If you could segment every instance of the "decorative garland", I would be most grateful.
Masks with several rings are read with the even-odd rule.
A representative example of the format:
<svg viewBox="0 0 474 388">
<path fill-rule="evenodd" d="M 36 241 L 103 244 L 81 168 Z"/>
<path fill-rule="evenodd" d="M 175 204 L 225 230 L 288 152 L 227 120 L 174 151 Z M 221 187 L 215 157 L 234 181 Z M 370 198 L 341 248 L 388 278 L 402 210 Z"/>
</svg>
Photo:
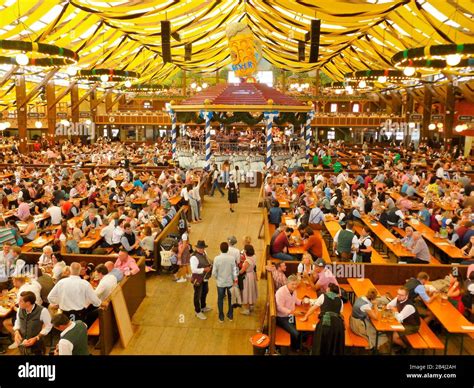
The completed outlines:
<svg viewBox="0 0 474 388">
<path fill-rule="evenodd" d="M 383 70 L 363 70 L 357 71 L 350 73 L 345 73 L 345 80 L 355 82 L 363 80 L 368 81 L 377 81 L 379 77 L 386 77 L 387 82 L 396 82 L 406 80 L 412 80 L 420 77 L 420 74 L 415 72 L 412 76 L 408 76 L 404 74 L 402 70 L 396 70 L 387 69 Z"/>
<path fill-rule="evenodd" d="M 124 90 L 131 92 L 136 92 L 140 93 L 141 92 L 154 92 L 166 90 L 165 86 L 154 84 L 136 84 Z"/>
<path fill-rule="evenodd" d="M 109 82 L 115 82 L 128 80 L 135 79 L 140 79 L 140 74 L 136 72 L 130 71 L 126 71 L 110 69 L 93 69 L 91 70 L 79 70 L 75 78 L 88 80 L 97 82 L 102 80 L 99 78 L 103 75 L 109 76 Z"/>
<path fill-rule="evenodd" d="M 423 68 L 437 68 L 435 69 L 450 67 L 468 67 L 473 65 L 472 57 L 474 53 L 474 43 L 468 43 L 466 44 L 449 44 L 428 46 L 408 49 L 396 53 L 392 58 L 392 63 L 398 68 L 410 67 Z M 446 58 L 449 55 L 456 55 L 456 54 L 461 56 L 461 60 L 459 64 L 452 66 L 447 65 Z"/>
<path fill-rule="evenodd" d="M 255 117 L 248 112 L 235 112 L 230 116 L 218 114 L 213 116 L 213 121 L 218 123 L 227 125 L 242 122 L 250 126 L 256 125 L 262 122 L 263 118 L 263 113 Z M 306 112 L 300 112 L 296 113 L 290 112 L 281 112 L 278 118 L 273 119 L 276 125 L 283 125 L 287 123 L 290 123 L 297 127 L 306 121 Z M 177 112 L 177 121 L 181 123 L 193 123 L 200 124 L 205 121 L 195 112 Z"/>
<path fill-rule="evenodd" d="M 32 66 L 45 67 L 71 65 L 77 63 L 79 58 L 76 52 L 71 50 L 54 45 L 41 43 L 21 41 L 11 40 L 0 40 L 0 50 L 7 51 L 14 51 L 28 53 L 38 53 L 44 56 L 40 58 L 29 58 L 28 66 Z M 15 56 L 0 56 L 0 64 L 17 64 Z"/>
</svg>

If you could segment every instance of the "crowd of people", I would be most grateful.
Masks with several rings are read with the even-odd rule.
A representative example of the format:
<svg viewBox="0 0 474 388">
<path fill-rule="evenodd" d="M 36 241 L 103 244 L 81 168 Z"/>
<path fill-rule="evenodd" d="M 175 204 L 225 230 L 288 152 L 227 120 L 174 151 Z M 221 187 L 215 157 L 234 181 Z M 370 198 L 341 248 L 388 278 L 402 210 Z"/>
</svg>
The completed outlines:
<svg viewBox="0 0 474 388">
<path fill-rule="evenodd" d="M 461 249 L 462 257 L 457 257 L 457 262 L 469 265 L 466 279 L 459 274 L 452 274 L 444 285 L 447 299 L 466 317 L 473 319 L 472 307 L 474 271 L 474 192 L 469 173 L 472 168 L 469 160 L 464 158 L 457 147 L 447 150 L 435 150 L 422 143 L 416 151 L 410 147 L 390 148 L 377 153 L 369 150 L 367 146 L 347 148 L 334 144 L 320 144 L 313 149 L 313 172 L 275 168 L 267 175 L 264 187 L 264 204 L 268 212 L 268 223 L 275 228 L 270 240 L 270 254 L 274 261 L 266 268 L 272 275 L 276 290 L 277 324 L 290 333 L 292 348 L 299 352 L 301 343 L 314 354 L 342 354 L 344 350 L 344 326 L 342 311 L 347 296 L 323 258 L 325 222 L 334 220 L 339 224 L 337 232 L 332 236 L 335 259 L 340 262 L 359 262 L 370 263 L 376 237 L 363 220 L 367 217 L 390 231 L 401 230 L 403 234 L 394 242 L 403 245 L 410 254 L 410 258 L 399 258 L 399 262 L 429 264 L 433 259 L 425 236 L 405 223 L 410 219 L 422 223 L 450 245 Z M 402 286 L 392 301 L 382 300 L 374 289 L 354 301 L 350 323 L 353 332 L 366 338 L 372 350 L 375 346 L 375 331 L 369 319 L 374 318 L 379 304 L 392 313 L 396 319 L 406 327 L 402 334 L 395 332 L 392 339 L 397 353 L 407 352 L 406 336 L 419 331 L 420 319 L 436 326 L 436 320 L 420 300 L 429 303 L 441 293 L 428 284 L 429 276 L 422 272 Z M 312 337 L 295 330 L 295 308 L 303 303 L 311 306 L 301 321 L 304 321 L 319 308 L 319 322 Z M 297 298 L 296 290 L 302 282 L 318 293 L 318 299 L 302 301 Z M 299 261 L 297 275 L 286 276 L 287 261 Z M 379 335 L 378 347 L 385 350 L 388 345 L 388 338 Z M 440 262 L 451 263 L 453 258 L 441 252 Z M 290 253 L 295 246 L 301 246 L 303 253 Z M 284 217 L 293 223 L 282 222 Z"/>
</svg>

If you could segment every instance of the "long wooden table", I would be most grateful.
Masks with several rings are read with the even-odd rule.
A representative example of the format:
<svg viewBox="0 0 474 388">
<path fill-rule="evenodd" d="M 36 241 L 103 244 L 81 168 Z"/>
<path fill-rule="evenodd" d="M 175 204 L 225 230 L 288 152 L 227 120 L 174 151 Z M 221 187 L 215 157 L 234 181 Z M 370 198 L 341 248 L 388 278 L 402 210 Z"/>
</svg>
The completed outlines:
<svg viewBox="0 0 474 388">
<path fill-rule="evenodd" d="M 402 332 L 405 330 L 404 326 L 397 321 L 393 315 L 386 317 L 386 319 L 382 319 L 382 312 L 376 310 L 377 318 L 376 320 L 371 318 L 371 322 L 374 327 L 376 331 L 376 342 L 374 348 L 374 352 L 376 352 L 378 348 L 378 338 L 381 333 L 385 333 Z M 348 278 L 347 280 L 356 296 L 359 297 L 365 296 L 370 288 L 375 288 L 380 296 L 380 291 L 374 286 L 370 279 L 364 278 Z"/>
<path fill-rule="evenodd" d="M 30 251 L 36 249 L 41 249 L 55 240 L 53 235 L 48 236 L 42 235 L 29 243 L 25 244 L 22 248 L 23 251 Z"/>
<path fill-rule="evenodd" d="M 460 354 L 462 354 L 463 346 L 464 334 L 473 335 L 474 333 L 474 324 L 470 322 L 448 301 L 444 301 L 440 298 L 435 298 L 429 303 L 424 302 L 428 308 L 443 326 L 446 330 L 445 345 L 445 355 L 447 354 L 448 344 L 450 335 L 461 335 L 461 339 Z"/>
<path fill-rule="evenodd" d="M 316 326 L 319 320 L 318 314 L 311 314 L 305 322 L 301 321 L 301 320 L 309 309 L 311 306 L 302 304 L 302 305 L 296 307 L 295 311 L 296 327 L 297 331 L 308 332 L 314 332 Z M 307 297 L 311 299 L 316 299 L 317 295 L 316 291 L 311 288 L 311 286 L 307 285 L 301 281 L 296 290 L 297 298 L 303 301 L 304 298 Z"/>
<path fill-rule="evenodd" d="M 399 240 L 387 229 L 379 222 L 370 218 L 365 214 L 361 219 L 369 228 L 376 237 L 381 240 L 391 253 L 392 252 L 398 259 L 402 258 L 415 257 L 415 255 L 405 247 L 401 244 L 395 242 Z"/>
<path fill-rule="evenodd" d="M 83 237 L 79 243 L 78 242 L 78 247 L 81 249 L 91 249 L 97 244 L 98 244 L 102 237 L 100 234 L 101 230 L 101 228 L 97 228 L 90 232 L 89 232 L 88 236 Z"/>
<path fill-rule="evenodd" d="M 443 252 L 452 259 L 465 259 L 466 257 L 461 249 L 455 246 L 450 244 L 446 238 L 436 237 L 436 232 L 418 220 L 413 218 L 411 218 L 405 221 L 409 225 L 415 230 L 421 233 L 424 238 L 426 239 L 437 248 Z"/>
<path fill-rule="evenodd" d="M 282 222 L 284 222 L 287 226 L 292 227 L 294 231 L 291 237 L 293 237 L 300 243 L 297 245 L 292 245 L 290 242 L 290 247 L 288 253 L 292 255 L 302 255 L 307 252 L 304 248 L 304 241 L 294 221 L 294 217 L 288 216 L 286 215 L 282 217 Z M 322 245 L 322 258 L 327 262 L 331 261 L 330 255 L 324 240 L 319 230 L 313 230 L 314 234 L 320 237 Z"/>
</svg>

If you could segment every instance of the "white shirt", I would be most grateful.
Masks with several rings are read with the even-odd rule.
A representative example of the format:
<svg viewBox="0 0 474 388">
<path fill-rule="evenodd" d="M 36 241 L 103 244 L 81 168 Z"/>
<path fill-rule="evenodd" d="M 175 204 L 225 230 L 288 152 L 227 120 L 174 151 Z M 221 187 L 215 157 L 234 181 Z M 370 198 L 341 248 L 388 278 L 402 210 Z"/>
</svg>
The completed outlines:
<svg viewBox="0 0 474 388">
<path fill-rule="evenodd" d="M 403 311 L 395 313 L 395 318 L 402 324 L 404 320 L 411 315 L 415 313 L 415 307 L 411 305 L 407 305 L 401 310 Z M 391 308 L 396 307 L 397 303 L 397 298 L 394 298 L 389 304 L 388 302 L 387 308 Z"/>
<path fill-rule="evenodd" d="M 190 262 L 191 272 L 195 274 L 204 274 L 204 268 L 198 268 L 199 262 L 199 261 L 197 257 L 193 255 L 192 257 L 191 255 Z M 207 280 L 209 279 L 204 279 L 205 282 L 209 281 Z M 207 255 L 206 256 L 207 258 Z"/>
<path fill-rule="evenodd" d="M 342 171 L 339 175 L 338 173 L 336 180 L 337 184 L 340 184 L 346 181 L 346 177 Z"/>
<path fill-rule="evenodd" d="M 353 231 L 348 229 L 345 230 L 352 232 L 354 235 L 352 240 L 352 244 L 357 250 L 359 247 L 359 241 L 357 237 Z M 334 237 L 333 242 L 334 240 L 337 244 L 339 233 L 340 233 L 342 229 L 339 229 Z"/>
<path fill-rule="evenodd" d="M 114 228 L 112 238 L 112 243 L 115 244 L 119 244 L 121 240 L 121 238 L 124 233 L 124 231 L 118 226 Z"/>
<path fill-rule="evenodd" d="M 69 321 L 71 322 L 69 327 L 63 331 L 60 335 L 60 340 L 58 343 L 58 352 L 60 356 L 63 355 L 72 355 L 73 350 L 74 346 L 69 340 L 62 338 L 65 334 L 74 328 L 76 323 L 73 321 Z"/>
<path fill-rule="evenodd" d="M 31 280 L 31 283 L 26 283 L 20 287 L 17 293 L 17 304 L 19 303 L 21 294 L 23 292 L 30 291 L 34 293 L 36 297 L 36 304 L 41 305 L 42 305 L 43 302 L 41 298 L 41 285 L 35 280 Z"/>
<path fill-rule="evenodd" d="M 358 208 L 360 212 L 364 212 L 364 208 L 365 202 L 363 198 L 359 196 L 355 201 L 354 203 L 355 207 L 357 207 Z"/>
<path fill-rule="evenodd" d="M 189 196 L 188 191 L 186 187 L 183 187 L 180 193 L 180 196 L 184 198 L 185 201 L 189 201 Z"/>
<path fill-rule="evenodd" d="M 101 301 L 94 292 L 94 291 L 90 283 L 80 278 L 79 276 L 72 275 L 67 278 L 61 279 L 52 289 L 48 296 L 48 301 L 53 304 L 57 304 L 62 311 L 80 311 L 92 304 L 96 307 L 100 306 Z"/>
<path fill-rule="evenodd" d="M 198 201 L 201 201 L 201 199 L 199 191 L 199 186 L 197 186 L 192 189 L 192 194 L 194 198 Z"/>
<path fill-rule="evenodd" d="M 113 239 L 115 227 L 115 220 L 111 220 L 108 225 L 100 231 L 100 235 L 104 238 L 105 242 L 110 245 L 114 244 Z"/>
<path fill-rule="evenodd" d="M 143 209 L 139 212 L 138 217 L 138 221 L 141 223 L 147 223 L 149 220 L 150 214 L 144 209 Z"/>
<path fill-rule="evenodd" d="M 240 261 L 240 251 L 236 248 L 233 246 L 229 246 L 228 253 L 230 255 L 234 257 L 235 259 L 236 264 L 238 265 Z"/>
<path fill-rule="evenodd" d="M 43 266 L 49 265 L 52 264 L 52 257 L 49 257 L 47 256 L 43 253 L 40 257 L 38 261 L 38 265 Z"/>
<path fill-rule="evenodd" d="M 39 334 L 43 335 L 41 336 L 46 336 L 51 330 L 53 326 L 52 327 L 51 320 L 51 315 L 48 310 L 49 309 L 43 308 L 40 315 L 40 319 L 43 323 L 43 327 Z M 15 324 L 13 328 L 14 331 L 20 330 L 20 309 L 19 308 L 16 314 L 16 319 Z M 35 306 L 30 313 L 36 308 L 38 308 L 36 305 Z"/>
<path fill-rule="evenodd" d="M 361 311 L 366 313 L 372 309 L 372 302 L 370 302 L 366 296 L 363 296 L 362 299 L 367 303 L 361 306 L 360 309 Z"/>
<path fill-rule="evenodd" d="M 316 306 L 321 307 L 324 302 L 324 294 L 322 294 L 315 300 L 310 300 L 310 304 Z M 340 312 L 342 313 L 343 312 L 343 308 L 344 304 L 342 302 L 341 304 L 341 308 Z"/>
<path fill-rule="evenodd" d="M 359 247 L 363 245 L 364 245 L 364 248 L 362 249 L 365 249 L 371 246 L 372 244 L 372 242 L 370 236 L 363 236 L 365 237 L 360 237 L 358 240 Z"/>
<path fill-rule="evenodd" d="M 100 300 L 103 301 L 107 298 L 108 298 L 116 286 L 117 284 L 117 279 L 114 275 L 108 274 L 107 273 L 100 281 L 96 289 L 95 288 L 95 293 Z"/>
<path fill-rule="evenodd" d="M 438 178 L 442 178 L 440 179 L 444 178 L 444 171 L 443 167 L 439 167 L 436 172 L 436 177 Z"/>
<path fill-rule="evenodd" d="M 50 215 L 51 219 L 51 223 L 54 225 L 58 225 L 60 224 L 62 220 L 62 216 L 61 209 L 59 206 L 52 206 L 48 208 L 46 212 Z"/>
</svg>

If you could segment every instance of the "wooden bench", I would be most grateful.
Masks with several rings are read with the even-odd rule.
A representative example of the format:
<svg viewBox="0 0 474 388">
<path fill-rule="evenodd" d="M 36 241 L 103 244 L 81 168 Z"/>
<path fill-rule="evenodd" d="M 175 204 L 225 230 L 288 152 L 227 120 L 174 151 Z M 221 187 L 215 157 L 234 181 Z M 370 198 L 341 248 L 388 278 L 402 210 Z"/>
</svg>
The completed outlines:
<svg viewBox="0 0 474 388">
<path fill-rule="evenodd" d="M 436 350 L 443 350 L 445 347 L 441 340 L 435 335 L 429 327 L 424 320 L 421 320 L 419 332 L 412 334 L 405 337 L 412 348 L 418 350 L 424 351 L 425 349 L 429 349 L 433 350 L 433 355 Z"/>
<path fill-rule="evenodd" d="M 94 322 L 89 328 L 87 332 L 88 336 L 96 337 L 100 335 L 100 323 L 98 317 Z"/>
<path fill-rule="evenodd" d="M 278 326 L 276 326 L 275 339 L 275 344 L 276 346 L 285 347 L 290 347 L 291 343 L 291 337 L 289 333 L 282 328 Z"/>
<path fill-rule="evenodd" d="M 368 340 L 356 334 L 351 330 L 350 325 L 350 318 L 352 314 L 352 306 L 350 302 L 344 303 L 343 315 L 345 323 L 345 343 L 346 347 L 368 348 L 369 346 Z"/>
<path fill-rule="evenodd" d="M 270 343 L 269 348 L 270 354 L 276 354 L 276 346 L 283 348 L 283 353 L 286 353 L 288 349 L 291 344 L 291 338 L 290 334 L 280 327 L 276 325 L 276 311 L 275 288 L 273 278 L 271 274 L 267 274 L 267 300 L 268 312 L 266 315 L 268 318 L 268 335 L 270 339 Z"/>
</svg>

